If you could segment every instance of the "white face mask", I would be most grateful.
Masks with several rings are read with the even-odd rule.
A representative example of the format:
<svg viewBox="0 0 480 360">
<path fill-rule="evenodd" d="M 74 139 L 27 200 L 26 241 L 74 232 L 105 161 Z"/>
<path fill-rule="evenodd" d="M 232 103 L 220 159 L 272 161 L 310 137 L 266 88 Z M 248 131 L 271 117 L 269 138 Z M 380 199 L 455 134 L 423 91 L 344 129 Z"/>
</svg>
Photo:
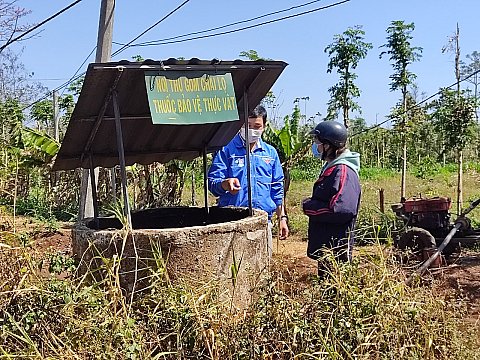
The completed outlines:
<svg viewBox="0 0 480 360">
<path fill-rule="evenodd" d="M 248 134 L 250 143 L 255 143 L 260 139 L 263 132 L 263 130 L 251 129 L 250 128 L 248 129 L 249 133 Z M 245 129 L 246 128 L 242 127 L 239 133 L 244 142 L 246 141 L 245 138 Z"/>
</svg>

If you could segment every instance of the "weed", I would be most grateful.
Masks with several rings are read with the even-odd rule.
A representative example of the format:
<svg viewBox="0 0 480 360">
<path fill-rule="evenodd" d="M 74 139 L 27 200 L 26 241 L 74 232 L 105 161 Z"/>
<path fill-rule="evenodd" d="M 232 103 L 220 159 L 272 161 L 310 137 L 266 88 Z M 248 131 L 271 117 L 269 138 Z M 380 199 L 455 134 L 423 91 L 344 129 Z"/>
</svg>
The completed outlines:
<svg viewBox="0 0 480 360">
<path fill-rule="evenodd" d="M 69 256 L 65 255 L 61 253 L 51 253 L 46 255 L 49 261 L 49 272 L 52 274 L 59 274 L 63 272 L 74 273 L 76 269 L 75 259 Z"/>
<path fill-rule="evenodd" d="M 20 243 L 22 247 L 26 247 L 30 246 L 33 242 L 33 236 L 30 232 L 26 231 L 22 232 L 20 232 L 16 234 L 17 239 L 19 243 Z"/>
</svg>

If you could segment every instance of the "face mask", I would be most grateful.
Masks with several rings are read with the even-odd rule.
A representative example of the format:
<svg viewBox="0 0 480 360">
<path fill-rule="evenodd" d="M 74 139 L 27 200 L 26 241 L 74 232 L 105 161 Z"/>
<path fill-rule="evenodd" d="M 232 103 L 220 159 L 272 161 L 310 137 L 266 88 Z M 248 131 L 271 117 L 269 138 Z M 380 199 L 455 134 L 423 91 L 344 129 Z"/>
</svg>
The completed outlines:
<svg viewBox="0 0 480 360">
<path fill-rule="evenodd" d="M 314 157 L 317 158 L 322 159 L 323 153 L 321 152 L 319 152 L 318 148 L 318 144 L 314 143 L 313 142 L 311 149 Z"/>
<path fill-rule="evenodd" d="M 262 130 L 252 129 L 248 129 L 249 133 L 249 142 L 251 143 L 255 143 L 260 139 L 263 132 Z M 239 133 L 244 142 L 246 141 L 245 136 L 245 129 L 242 127 Z"/>
</svg>

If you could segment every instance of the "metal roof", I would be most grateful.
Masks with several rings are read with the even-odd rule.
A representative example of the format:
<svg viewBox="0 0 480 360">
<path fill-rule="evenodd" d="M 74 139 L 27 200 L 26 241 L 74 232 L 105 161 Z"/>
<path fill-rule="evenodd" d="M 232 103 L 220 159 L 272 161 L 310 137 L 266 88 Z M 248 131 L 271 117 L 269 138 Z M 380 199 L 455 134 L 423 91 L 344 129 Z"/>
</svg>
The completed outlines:
<svg viewBox="0 0 480 360">
<path fill-rule="evenodd" d="M 201 155 L 205 145 L 208 152 L 213 152 L 227 144 L 240 128 L 244 120 L 244 90 L 247 91 L 249 110 L 257 105 L 271 88 L 287 64 L 281 61 L 236 61 L 200 60 L 196 59 L 184 60 L 169 59 L 165 61 L 147 60 L 143 62 L 133 62 L 125 61 L 105 63 L 92 63 L 88 67 L 81 93 L 71 118 L 59 152 L 56 157 L 53 170 L 62 170 L 78 168 L 90 168 L 89 155 L 91 151 L 94 167 L 112 167 L 119 164 L 115 127 L 114 110 L 111 99 L 111 88 L 116 88 L 121 120 L 126 165 L 131 165 L 135 163 L 148 164 L 155 162 L 165 163 L 173 159 L 191 160 Z M 144 72 L 148 70 L 163 71 L 225 71 L 231 73 L 235 90 L 239 120 L 227 122 L 190 125 L 161 125 L 152 123 L 146 90 Z"/>
</svg>

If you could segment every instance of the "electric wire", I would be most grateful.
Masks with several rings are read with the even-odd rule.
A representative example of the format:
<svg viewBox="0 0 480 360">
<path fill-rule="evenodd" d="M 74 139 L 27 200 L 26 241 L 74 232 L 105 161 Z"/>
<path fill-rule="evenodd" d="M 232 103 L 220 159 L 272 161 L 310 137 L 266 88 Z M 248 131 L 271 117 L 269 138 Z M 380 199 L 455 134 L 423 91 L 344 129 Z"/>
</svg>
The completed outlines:
<svg viewBox="0 0 480 360">
<path fill-rule="evenodd" d="M 190 1 L 191 0 L 185 0 L 184 2 L 171 11 L 158 21 L 145 30 L 133 39 L 126 44 L 125 44 L 120 48 L 114 52 L 111 56 L 112 57 L 116 56 L 127 48 L 135 41 L 158 25 L 169 17 L 176 12 Z"/>
<path fill-rule="evenodd" d="M 49 97 L 52 92 L 61 90 L 65 88 L 74 81 L 85 75 L 86 71 L 85 71 L 80 74 L 76 75 L 84 65 L 86 63 L 97 47 L 95 46 L 87 56 L 80 66 L 78 68 L 72 77 L 68 80 L 57 87 L 53 90 L 48 92 L 47 94 L 31 103 L 22 108 L 22 112 L 23 111 L 28 109 L 37 103 L 44 100 Z M 166 15 L 156 23 L 148 28 L 139 35 L 129 42 L 130 43 L 136 40 L 152 29 L 170 16 L 177 11 L 184 5 L 191 0 L 186 0 L 176 8 Z M 112 57 L 118 54 L 128 47 L 124 46 L 116 51 L 116 52 L 112 54 Z M 80 1 L 82 0 L 78 0 L 76 2 Z"/>
<path fill-rule="evenodd" d="M 195 36 L 190 38 L 168 41 L 159 40 L 150 42 L 150 43 L 143 45 L 136 45 L 139 46 L 155 46 L 186 42 L 189 41 L 219 36 L 238 32 L 262 26 L 281 21 L 288 19 L 297 17 L 305 15 L 330 8 L 331 8 L 348 2 L 352 0 L 344 0 L 335 3 L 313 9 L 306 11 L 294 14 L 271 20 L 260 23 L 247 26 L 231 30 L 216 33 L 212 34 L 199 36 Z"/>
<path fill-rule="evenodd" d="M 190 1 L 191 0 L 186 0 L 154 24 L 145 30 L 113 53 L 112 56 L 113 57 L 119 54 L 127 48 L 130 47 L 133 42 L 138 39 L 152 29 L 165 20 L 173 14 Z M 239 31 L 248 28 L 264 25 L 286 19 L 308 14 L 314 12 L 345 3 L 351 0 L 345 0 L 343 1 L 325 6 L 300 13 L 269 21 L 261 24 L 257 24 L 246 28 L 233 30 L 225 33 L 226 34 Z M 85 74 L 85 72 L 76 76 L 74 75 L 67 81 L 53 90 L 54 91 L 58 91 L 64 88 Z M 48 93 L 48 94 L 33 102 L 23 108 L 22 110 L 25 110 L 31 107 L 35 104 L 45 99 L 50 96 L 51 92 Z M 292 7 L 292 9 L 300 7 L 314 3 L 321 0 L 316 0 L 308 3 Z M 283 10 L 279 10 L 270 14 L 269 15 L 286 11 L 290 9 L 285 9 Z M 212 34 L 206 37 L 208 37 L 221 35 L 225 34 Z M 191 38 L 189 39 L 184 39 L 184 41 L 190 41 L 195 39 Z M 80 67 L 81 68 L 85 64 L 86 60 L 85 60 Z M 90 57 L 91 53 L 87 56 L 87 60 Z M 197 37 L 202 39 L 204 37 Z"/>
<path fill-rule="evenodd" d="M 77 74 L 88 60 L 95 50 L 96 50 L 97 46 L 95 46 L 88 55 L 72 76 L 65 82 L 50 92 L 50 90 L 47 94 L 31 103 L 23 108 L 22 107 L 22 111 L 23 111 L 31 107 L 37 103 L 44 100 L 49 97 L 52 92 L 61 90 L 65 88 L 74 81 L 78 79 L 87 72 L 83 72 L 77 75 Z M 156 23 L 144 31 L 139 35 L 129 42 L 130 43 L 136 40 L 150 30 L 156 26 L 178 10 L 190 0 L 185 0 L 184 2 L 161 19 Z M 128 46 L 124 46 L 115 52 L 112 57 L 118 54 Z"/>
<path fill-rule="evenodd" d="M 95 50 L 96 50 L 97 46 L 95 46 L 90 52 L 79 67 L 77 69 L 75 73 L 66 81 L 57 87 L 53 90 L 48 92 L 47 94 L 31 103 L 22 108 L 22 111 L 26 110 L 31 107 L 37 103 L 46 99 L 54 92 L 64 89 L 74 81 L 78 79 L 83 76 L 86 72 L 86 71 L 82 72 L 82 73 L 77 75 L 77 74 L 88 60 Z M 64 91 L 63 90 L 61 95 L 63 95 Z"/>
<path fill-rule="evenodd" d="M 223 35 L 277 22 L 288 19 L 309 14 L 315 12 L 340 5 L 351 0 L 345 0 L 324 6 L 299 13 L 271 20 L 266 22 L 228 31 L 174 41 L 163 41 L 170 39 L 175 39 L 192 35 L 208 32 L 242 23 L 249 22 L 264 17 L 269 16 L 311 4 L 322 0 L 313 1 L 286 9 L 280 10 L 254 18 L 233 23 L 210 29 L 192 33 L 180 35 L 172 38 L 168 38 L 155 41 L 151 41 L 147 43 L 131 44 L 136 40 L 165 20 L 191 0 L 186 0 L 165 16 L 126 44 L 115 43 L 123 46 L 112 54 L 112 57 L 117 55 L 129 47 L 140 46 L 155 46 L 189 41 Z M 367 129 L 362 130 L 350 136 L 357 136 L 363 133 L 374 130 L 392 119 L 387 119 Z M 57 91 L 67 86 L 72 82 L 84 75 L 84 72 L 76 76 L 74 75 L 67 81 L 52 91 Z M 424 99 L 420 102 L 412 106 L 406 110 L 407 112 L 441 93 L 441 90 L 436 93 Z M 22 110 L 28 109 L 36 103 L 45 99 L 49 96 L 51 92 L 23 108 Z M 458 82 L 462 82 L 480 72 L 479 69 Z M 96 48 L 96 46 L 88 56 L 76 72 L 77 73 L 91 55 Z M 68 7 L 71 7 L 82 0 L 78 0 Z M 446 88 L 454 86 L 458 83 L 456 82 Z"/>
<path fill-rule="evenodd" d="M 77 69 L 67 82 L 73 82 L 73 80 L 76 76 L 77 74 L 82 68 L 97 48 L 97 46 L 94 46 L 92 50 L 90 52 L 86 57 L 82 63 Z M 69 84 L 66 84 L 62 92 L 62 96 L 66 88 Z M 84 72 L 79 76 L 82 76 L 86 73 Z"/>
<path fill-rule="evenodd" d="M 45 95 L 25 106 L 20 111 L 24 111 L 28 109 L 34 105 L 48 98 L 53 92 L 58 91 L 69 85 L 72 82 L 78 79 L 86 73 L 87 72 L 82 72 L 84 73 L 79 74 L 76 76 L 71 78 L 67 81 L 65 82 L 61 85 L 50 91 Z"/>
<path fill-rule="evenodd" d="M 43 21 L 16 37 L 12 39 L 11 39 L 6 43 L 0 47 L 0 52 L 2 52 L 6 47 L 15 42 L 21 39 L 21 38 L 37 29 L 46 23 L 52 20 L 80 2 L 83 0 L 76 0 L 76 1 L 59 11 Z"/>
<path fill-rule="evenodd" d="M 249 19 L 238 21 L 224 25 L 208 29 L 184 34 L 166 38 L 160 40 L 156 40 L 148 41 L 141 43 L 128 45 L 132 47 L 139 46 L 143 46 L 151 43 L 155 43 L 161 41 L 166 41 L 173 40 L 189 36 L 202 34 L 241 24 L 251 22 L 263 18 L 289 11 L 299 8 L 307 6 L 325 0 L 315 0 L 306 3 L 294 6 L 284 9 L 272 12 L 254 17 Z M 115 44 L 120 45 L 125 45 L 125 44 L 114 42 Z"/>
</svg>

